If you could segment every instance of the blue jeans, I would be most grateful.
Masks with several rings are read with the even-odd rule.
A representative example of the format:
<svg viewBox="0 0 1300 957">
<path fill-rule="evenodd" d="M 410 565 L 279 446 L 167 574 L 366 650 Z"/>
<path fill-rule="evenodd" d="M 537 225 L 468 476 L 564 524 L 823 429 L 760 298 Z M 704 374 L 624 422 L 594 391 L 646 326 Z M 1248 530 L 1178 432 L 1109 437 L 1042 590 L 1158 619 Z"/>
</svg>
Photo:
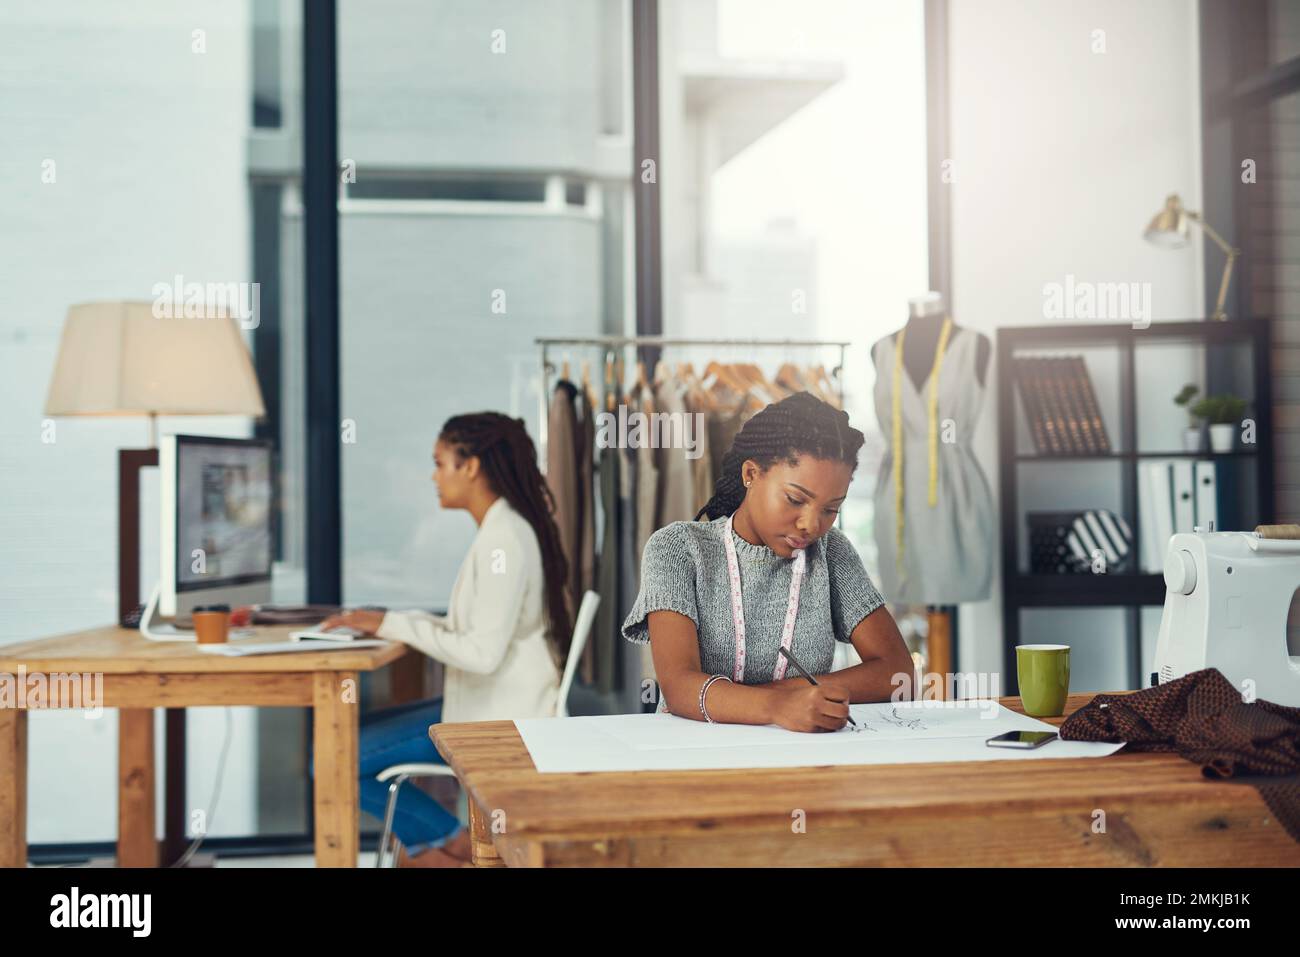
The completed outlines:
<svg viewBox="0 0 1300 957">
<path fill-rule="evenodd" d="M 437 698 L 413 702 L 364 714 L 359 721 L 360 807 L 382 822 L 386 811 L 390 782 L 381 782 L 375 776 L 386 767 L 406 763 L 445 763 L 429 737 L 429 727 L 441 721 L 442 699 Z M 428 848 L 441 846 L 461 828 L 459 819 L 426 793 L 408 781 L 403 783 L 398 795 L 393 824 L 394 833 L 410 855 Z"/>
</svg>

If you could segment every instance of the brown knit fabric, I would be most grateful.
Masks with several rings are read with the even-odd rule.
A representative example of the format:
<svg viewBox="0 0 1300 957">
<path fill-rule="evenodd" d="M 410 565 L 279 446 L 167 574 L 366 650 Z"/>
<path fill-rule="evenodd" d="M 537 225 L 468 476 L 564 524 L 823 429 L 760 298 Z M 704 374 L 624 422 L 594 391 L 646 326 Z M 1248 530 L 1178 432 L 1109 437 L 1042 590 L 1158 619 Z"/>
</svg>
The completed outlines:
<svg viewBox="0 0 1300 957">
<path fill-rule="evenodd" d="M 1300 708 L 1283 706 L 1264 700 L 1244 703 L 1240 692 L 1215 668 L 1194 672 L 1171 682 L 1130 694 L 1099 694 L 1063 722 L 1058 732 L 1063 740 L 1125 742 L 1129 751 L 1171 751 L 1202 766 L 1203 776 L 1216 779 L 1236 778 L 1256 787 L 1268 807 L 1296 842 L 1300 842 Z"/>
</svg>

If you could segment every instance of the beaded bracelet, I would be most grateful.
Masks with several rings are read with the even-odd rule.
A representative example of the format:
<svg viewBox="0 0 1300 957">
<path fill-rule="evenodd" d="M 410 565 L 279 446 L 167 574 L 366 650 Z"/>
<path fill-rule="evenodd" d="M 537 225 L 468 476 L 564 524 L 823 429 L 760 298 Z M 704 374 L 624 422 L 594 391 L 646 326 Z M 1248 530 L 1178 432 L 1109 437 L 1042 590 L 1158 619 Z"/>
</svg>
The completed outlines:
<svg viewBox="0 0 1300 957">
<path fill-rule="evenodd" d="M 705 696 L 710 686 L 719 679 L 723 679 L 734 683 L 733 679 L 723 674 L 715 674 L 710 677 L 703 686 L 700 693 L 699 702 L 700 711 L 709 723 L 714 723 L 705 706 Z"/>
</svg>

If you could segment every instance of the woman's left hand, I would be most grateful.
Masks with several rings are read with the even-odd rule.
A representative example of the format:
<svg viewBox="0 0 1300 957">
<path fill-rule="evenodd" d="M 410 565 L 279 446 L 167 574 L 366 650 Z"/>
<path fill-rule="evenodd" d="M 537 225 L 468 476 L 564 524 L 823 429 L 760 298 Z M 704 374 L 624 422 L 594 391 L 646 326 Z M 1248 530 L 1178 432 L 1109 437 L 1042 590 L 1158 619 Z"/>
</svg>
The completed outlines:
<svg viewBox="0 0 1300 957">
<path fill-rule="evenodd" d="M 351 610 L 330 617 L 321 623 L 318 630 L 323 631 L 339 627 L 347 627 L 352 628 L 366 635 L 374 635 L 378 630 L 386 613 L 381 611 L 365 610 Z"/>
</svg>

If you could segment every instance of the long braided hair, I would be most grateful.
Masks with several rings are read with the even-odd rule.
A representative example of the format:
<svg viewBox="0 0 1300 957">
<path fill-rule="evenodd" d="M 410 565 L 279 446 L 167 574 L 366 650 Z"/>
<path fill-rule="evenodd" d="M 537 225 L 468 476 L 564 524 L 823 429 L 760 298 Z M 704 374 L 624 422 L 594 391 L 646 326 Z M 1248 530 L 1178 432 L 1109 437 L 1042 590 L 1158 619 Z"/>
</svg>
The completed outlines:
<svg viewBox="0 0 1300 957">
<path fill-rule="evenodd" d="M 481 412 L 454 416 L 446 421 L 439 436 L 440 440 L 454 448 L 462 459 L 477 456 L 483 473 L 491 489 L 527 520 L 536 535 L 542 559 L 545 605 L 549 641 L 560 665 L 568 658 L 572 626 L 565 588 L 568 579 L 567 562 L 560 545 L 559 532 L 553 517 L 554 502 L 548 486 L 538 467 L 536 449 L 522 421 L 496 412 Z"/>
<path fill-rule="evenodd" d="M 733 514 L 744 499 L 745 489 L 740 471 L 744 461 L 753 459 L 764 469 L 783 459 L 793 464 L 800 452 L 819 459 L 843 462 L 856 469 L 859 451 L 864 441 L 864 434 L 850 425 L 847 413 L 803 390 L 760 410 L 743 425 L 723 459 L 712 496 L 696 516 L 697 521 L 702 515 L 711 520 Z"/>
</svg>

